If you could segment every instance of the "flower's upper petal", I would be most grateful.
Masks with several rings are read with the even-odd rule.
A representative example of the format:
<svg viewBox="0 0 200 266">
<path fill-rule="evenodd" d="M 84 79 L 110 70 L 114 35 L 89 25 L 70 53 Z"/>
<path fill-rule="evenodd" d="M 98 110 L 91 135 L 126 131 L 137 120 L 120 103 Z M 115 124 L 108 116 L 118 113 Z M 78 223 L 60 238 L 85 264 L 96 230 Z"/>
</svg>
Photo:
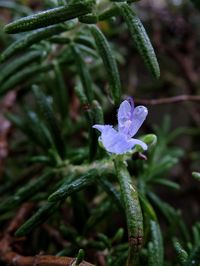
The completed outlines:
<svg viewBox="0 0 200 266">
<path fill-rule="evenodd" d="M 119 127 L 120 125 L 122 126 L 124 125 L 126 121 L 131 119 L 131 115 L 133 110 L 132 109 L 132 105 L 131 107 L 130 103 L 127 100 L 123 101 L 120 105 L 119 110 L 118 108 L 118 113 L 117 117 L 118 119 L 118 123 Z"/>
<path fill-rule="evenodd" d="M 147 150 L 148 148 L 148 146 L 146 145 L 147 144 L 142 141 L 137 139 L 130 139 L 131 143 L 132 141 L 133 146 L 138 145 L 140 145 L 141 146 L 143 150 Z"/>
<path fill-rule="evenodd" d="M 129 137 L 131 137 L 130 131 L 133 118 L 134 106 L 134 104 L 132 98 L 129 99 L 124 101 L 123 101 L 120 106 L 118 112 L 118 130 L 119 132 L 124 134 L 128 136 Z"/>
<path fill-rule="evenodd" d="M 148 111 L 146 107 L 144 106 L 138 106 L 134 109 L 133 114 L 132 120 L 130 126 L 129 124 L 128 135 L 129 137 L 133 137 L 137 132 L 143 123 L 146 118 L 146 117 L 148 113 Z"/>
<path fill-rule="evenodd" d="M 135 109 L 132 103 L 127 100 L 126 100 L 124 101 L 123 101 L 119 108 L 118 113 L 118 130 L 119 132 L 124 134 L 128 137 L 130 138 L 134 136 L 137 132 L 143 123 L 148 113 L 148 111 L 146 107 L 144 106 L 137 106 Z"/>
</svg>

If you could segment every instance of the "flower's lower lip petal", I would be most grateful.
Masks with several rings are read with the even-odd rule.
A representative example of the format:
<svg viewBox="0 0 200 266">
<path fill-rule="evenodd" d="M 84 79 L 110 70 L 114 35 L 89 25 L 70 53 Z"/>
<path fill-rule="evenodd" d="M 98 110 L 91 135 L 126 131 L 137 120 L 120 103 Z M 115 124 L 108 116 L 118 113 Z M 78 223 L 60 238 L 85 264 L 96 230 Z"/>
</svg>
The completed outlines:
<svg viewBox="0 0 200 266">
<path fill-rule="evenodd" d="M 146 145 L 147 144 L 142 141 L 137 139 L 130 139 L 131 143 L 132 141 L 133 146 L 137 145 L 141 146 L 143 150 L 147 150 L 148 148 L 148 146 Z"/>
<path fill-rule="evenodd" d="M 110 125 L 103 125 L 95 124 L 97 125 L 93 125 L 92 127 L 98 130 L 102 133 L 105 129 L 112 128 L 112 126 Z"/>
<path fill-rule="evenodd" d="M 101 136 L 102 143 L 106 150 L 109 152 L 117 154 L 123 154 L 131 150 L 131 149 L 134 145 L 125 135 L 118 132 L 113 129 L 110 129 L 110 130 L 103 132 L 103 134 Z"/>
</svg>

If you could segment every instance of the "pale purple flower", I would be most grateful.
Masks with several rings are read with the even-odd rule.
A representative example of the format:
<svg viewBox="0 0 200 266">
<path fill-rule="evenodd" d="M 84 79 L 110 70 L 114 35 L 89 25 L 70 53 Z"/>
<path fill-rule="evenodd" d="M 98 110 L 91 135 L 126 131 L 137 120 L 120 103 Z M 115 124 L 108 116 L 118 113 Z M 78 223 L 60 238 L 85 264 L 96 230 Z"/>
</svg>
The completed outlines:
<svg viewBox="0 0 200 266">
<path fill-rule="evenodd" d="M 136 139 L 132 138 L 137 132 L 143 123 L 148 113 L 147 107 L 143 106 L 138 106 L 134 108 L 134 104 L 132 98 L 128 98 L 128 99 L 122 102 L 119 108 L 117 117 L 118 119 L 118 131 L 114 129 L 112 125 L 99 125 L 97 124 L 92 127 L 102 132 L 99 138 L 106 150 L 109 152 L 117 154 L 123 154 L 129 151 L 136 145 L 140 145 L 143 150 L 147 150 L 147 145 L 143 141 Z"/>
</svg>

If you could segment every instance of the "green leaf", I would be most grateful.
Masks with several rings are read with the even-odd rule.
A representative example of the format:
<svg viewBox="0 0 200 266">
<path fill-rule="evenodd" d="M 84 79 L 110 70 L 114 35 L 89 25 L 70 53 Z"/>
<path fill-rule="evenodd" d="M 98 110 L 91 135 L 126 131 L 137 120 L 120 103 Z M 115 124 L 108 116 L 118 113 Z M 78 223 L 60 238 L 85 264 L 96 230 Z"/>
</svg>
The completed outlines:
<svg viewBox="0 0 200 266">
<path fill-rule="evenodd" d="M 65 45 L 70 43 L 71 41 L 72 40 L 68 37 L 66 37 L 59 35 L 58 36 L 54 36 L 48 39 L 49 42 L 57 44 L 65 44 Z"/>
<path fill-rule="evenodd" d="M 99 136 L 96 130 L 95 130 L 91 127 L 95 124 L 102 124 L 104 123 L 103 114 L 101 107 L 98 102 L 94 100 L 92 103 L 92 108 L 88 108 L 85 112 L 89 127 L 89 157 L 90 161 L 96 160 L 95 159 L 97 154 L 98 146 L 98 138 Z"/>
<path fill-rule="evenodd" d="M 83 87 L 81 83 L 80 82 L 75 86 L 74 90 L 75 88 L 75 92 L 80 101 L 81 105 L 86 106 L 88 105 L 88 100 L 86 95 L 83 89 Z"/>
<path fill-rule="evenodd" d="M 64 121 L 69 115 L 69 100 L 68 89 L 67 89 L 63 75 L 63 74 L 61 71 L 60 65 L 56 62 L 54 64 L 55 77 L 57 86 L 57 89 L 54 90 L 53 93 L 55 97 L 56 107 L 57 107 L 62 118 Z"/>
<path fill-rule="evenodd" d="M 95 208 L 92 212 L 90 216 L 87 220 L 87 223 L 85 224 L 84 231 L 85 234 L 91 231 L 92 229 L 93 228 L 104 220 L 106 219 L 104 218 L 110 216 L 111 208 L 112 205 L 110 201 L 106 200 Z"/>
<path fill-rule="evenodd" d="M 173 245 L 177 254 L 177 258 L 179 263 L 180 263 L 181 266 L 185 266 L 186 264 L 187 258 L 188 260 L 188 255 L 186 251 L 185 251 L 181 245 L 177 240 L 173 239 Z"/>
<path fill-rule="evenodd" d="M 138 257 L 138 253 L 143 241 L 143 218 L 141 209 L 138 197 L 138 194 L 136 189 L 132 183 L 132 181 L 126 165 L 122 160 L 123 159 L 119 157 L 114 160 L 116 172 L 120 184 L 121 194 L 123 202 L 126 215 L 127 227 L 128 227 L 129 247 L 129 256 L 127 264 L 127 265 L 137 265 Z M 131 263 L 129 264 L 128 263 L 129 261 Z"/>
<path fill-rule="evenodd" d="M 103 61 L 104 66 L 107 73 L 107 77 L 108 79 L 111 92 L 111 94 L 116 105 L 120 104 L 121 98 L 121 87 L 120 78 L 116 62 L 113 56 L 113 53 L 107 40 L 101 31 L 95 26 L 91 26 L 91 31 L 94 37 L 97 47 L 99 53 Z"/>
<path fill-rule="evenodd" d="M 98 180 L 98 182 L 104 191 L 107 193 L 108 197 L 110 197 L 119 209 L 123 211 L 122 205 L 119 193 L 116 189 L 114 185 L 106 179 L 105 180 L 105 176 L 100 176 Z"/>
<path fill-rule="evenodd" d="M 61 186 L 61 187 L 52 194 L 49 196 L 48 200 L 51 202 L 56 202 L 64 199 L 71 195 L 71 194 L 79 191 L 94 183 L 95 179 L 99 174 L 99 172 L 95 169 L 91 169 L 93 170 L 88 171 L 88 173 L 84 174 L 73 181 L 68 181 L 62 185 Z"/>
<path fill-rule="evenodd" d="M 53 67 L 53 66 L 50 62 L 50 64 L 39 65 L 35 65 L 31 66 L 28 68 L 23 69 L 12 76 L 7 80 L 6 80 L 0 88 L 0 96 L 2 96 L 10 90 L 15 88 L 16 86 L 21 84 L 23 82 L 28 82 L 26 81 L 30 79 L 36 77 L 36 74 L 48 71 L 52 69 Z"/>
<path fill-rule="evenodd" d="M 156 145 L 157 141 L 157 136 L 154 134 L 147 134 L 145 135 L 141 137 L 140 136 L 140 140 L 144 141 L 148 146 L 152 146 Z"/>
<path fill-rule="evenodd" d="M 74 23 L 70 23 L 66 24 L 62 23 L 62 24 L 55 25 L 47 27 L 43 29 L 36 30 L 32 32 L 22 36 L 22 37 L 18 39 L 13 43 L 1 54 L 0 58 L 1 62 L 3 62 L 15 54 L 21 51 L 25 51 L 24 50 L 32 45 L 37 43 L 52 36 L 68 30 L 72 28 L 74 25 Z"/>
<path fill-rule="evenodd" d="M 48 172 L 44 174 L 43 175 L 32 180 L 27 184 L 20 188 L 14 195 L 9 197 L 0 203 L 0 213 L 3 213 L 10 210 L 15 208 L 28 199 L 29 199 L 33 196 L 43 188 L 47 185 L 50 180 L 52 176 L 52 172 Z"/>
<path fill-rule="evenodd" d="M 75 261 L 72 265 L 73 266 L 79 266 L 83 260 L 85 256 L 85 253 L 83 249 L 80 249 L 78 252 L 78 254 Z"/>
<path fill-rule="evenodd" d="M 66 148 L 63 138 L 61 134 L 60 128 L 58 126 L 57 120 L 52 109 L 52 108 L 45 95 L 39 87 L 35 85 L 33 85 L 33 91 L 38 102 L 39 106 L 40 109 L 43 115 L 52 137 L 53 141 L 58 152 L 58 153 L 62 159 L 65 157 L 66 152 L 65 148 Z"/>
<path fill-rule="evenodd" d="M 62 6 L 45 11 L 40 12 L 36 14 L 26 17 L 22 18 L 11 23 L 7 25 L 6 25 L 4 29 L 6 33 L 17 33 L 45 27 L 51 25 L 66 21 L 80 16 L 88 13 L 91 12 L 92 8 L 93 1 L 89 0 L 82 1 L 80 0 L 81 1 L 76 1 L 75 3 Z"/>
<path fill-rule="evenodd" d="M 87 97 L 87 101 L 90 103 L 92 102 L 93 98 L 93 86 L 91 77 L 88 69 L 86 64 L 83 59 L 80 51 L 77 46 L 73 45 L 72 46 L 71 45 L 72 49 L 74 55 L 76 67 L 79 74 L 84 91 L 84 92 Z"/>
<path fill-rule="evenodd" d="M 95 123 L 95 117 L 94 110 L 93 110 L 90 108 L 88 108 L 85 113 L 89 128 L 88 130 L 89 132 L 88 136 L 89 140 L 89 160 L 92 161 L 95 159 L 97 151 L 98 145 L 98 137 L 97 133 L 92 127 Z"/>
<path fill-rule="evenodd" d="M 100 21 L 106 20 L 114 16 L 115 18 L 118 14 L 119 16 L 119 10 L 117 6 L 112 6 L 114 7 L 111 7 L 108 9 L 104 11 L 100 14 L 99 15 L 98 20 L 99 18 L 99 22 Z"/>
<path fill-rule="evenodd" d="M 92 37 L 85 35 L 79 35 L 74 38 L 74 42 L 79 43 L 77 44 L 81 44 L 88 47 L 92 49 L 95 49 L 96 48 L 95 43 Z"/>
<path fill-rule="evenodd" d="M 95 157 L 97 150 L 98 144 L 98 140 L 96 132 L 94 131 L 92 127 L 95 123 L 94 116 L 95 116 L 94 112 L 89 104 L 90 102 L 92 105 L 93 94 L 91 85 L 90 76 L 88 70 L 84 65 L 78 49 L 74 47 L 73 49 L 76 60 L 76 65 L 78 69 L 79 73 L 80 77 L 81 75 L 82 84 L 78 84 L 75 88 L 76 93 L 79 98 L 81 103 L 84 107 L 85 111 L 84 113 L 88 123 L 88 131 L 89 151 L 89 160 L 91 161 L 95 159 Z"/>
<path fill-rule="evenodd" d="M 192 176 L 197 180 L 200 181 L 200 172 L 192 172 Z"/>
<path fill-rule="evenodd" d="M 192 228 L 193 238 L 193 242 L 195 246 L 199 246 L 198 245 L 200 241 L 200 222 L 197 222 Z"/>
<path fill-rule="evenodd" d="M 141 205 L 143 212 L 145 212 L 151 220 L 155 220 L 156 221 L 157 219 L 156 214 L 153 208 L 147 199 L 140 193 L 139 192 L 139 197 Z"/>
<path fill-rule="evenodd" d="M 119 228 L 112 239 L 111 242 L 115 244 L 116 243 L 120 243 L 122 241 L 124 234 L 124 228 Z"/>
<path fill-rule="evenodd" d="M 99 57 L 95 50 L 93 49 L 91 49 L 91 48 L 81 44 L 77 44 L 78 49 L 82 52 L 87 56 L 90 56 L 97 60 Z"/>
<path fill-rule="evenodd" d="M 96 15 L 90 14 L 89 15 L 81 16 L 79 17 L 79 21 L 83 23 L 90 24 L 96 24 L 98 21 L 98 17 Z"/>
<path fill-rule="evenodd" d="M 3 65 L 0 70 L 0 84 L 13 75 L 18 71 L 25 66 L 27 66 L 33 62 L 37 62 L 38 60 L 42 58 L 42 52 L 40 51 L 32 51 L 28 53 L 16 58 L 17 59 L 12 60 L 12 62 L 8 62 L 8 63 Z M 1 55 L 2 57 L 2 54 Z"/>
<path fill-rule="evenodd" d="M 199 266 L 200 264 L 200 244 L 197 245 L 199 246 L 194 247 L 191 254 L 189 256 L 186 262 L 185 266 Z"/>
<path fill-rule="evenodd" d="M 35 139 L 38 144 L 43 148 L 45 152 L 52 147 L 52 140 L 51 135 L 48 129 L 45 124 L 41 121 L 40 117 L 35 112 L 27 110 L 27 116 L 25 119 L 25 125 L 23 132 L 26 133 L 27 128 L 28 130 L 31 134 L 32 135 L 31 138 Z M 29 137 L 30 139 L 30 136 Z"/>
<path fill-rule="evenodd" d="M 148 254 L 149 265 L 154 266 L 162 266 L 164 261 L 163 262 L 164 257 L 163 250 L 163 241 L 162 236 L 159 225 L 156 221 L 151 220 L 150 223 L 151 237 L 151 241 L 148 246 Z"/>
<path fill-rule="evenodd" d="M 165 179 L 161 179 L 162 177 L 159 179 L 155 179 L 154 181 L 154 179 L 150 182 L 166 186 L 175 190 L 180 190 L 180 185 L 170 180 Z"/>
<path fill-rule="evenodd" d="M 32 231 L 38 226 L 43 223 L 52 215 L 57 211 L 59 207 L 59 203 L 49 203 L 49 202 L 40 207 L 39 209 L 34 215 L 23 224 L 19 227 L 15 234 L 18 237 L 26 235 Z"/>
<path fill-rule="evenodd" d="M 92 104 L 92 108 L 94 115 L 94 120 L 95 124 L 104 124 L 104 117 L 102 108 L 98 101 L 94 100 Z"/>
<path fill-rule="evenodd" d="M 146 65 L 149 70 L 153 75 L 155 78 L 159 78 L 160 74 L 159 64 L 158 63 L 153 47 L 142 23 L 135 13 L 128 4 L 123 3 L 118 5 L 120 12 L 124 19 L 130 32 L 132 38 L 135 44 L 138 51 L 142 57 Z"/>
<path fill-rule="evenodd" d="M 23 118 L 14 114 L 10 113 L 6 113 L 5 115 L 8 120 L 9 120 L 19 129 L 34 143 L 38 145 L 44 149 L 46 151 L 50 148 L 52 143 L 51 138 L 49 133 L 48 135 L 47 129 L 43 123 L 42 124 L 40 120 L 37 115 L 37 114 L 31 111 L 27 111 L 27 117 Z"/>
</svg>

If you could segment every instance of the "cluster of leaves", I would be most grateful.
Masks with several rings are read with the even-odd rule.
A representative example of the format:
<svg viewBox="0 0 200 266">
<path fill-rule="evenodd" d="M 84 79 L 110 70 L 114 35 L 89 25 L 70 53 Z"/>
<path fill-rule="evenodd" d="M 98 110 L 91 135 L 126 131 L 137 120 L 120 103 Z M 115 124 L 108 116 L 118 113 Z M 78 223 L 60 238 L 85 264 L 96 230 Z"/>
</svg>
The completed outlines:
<svg viewBox="0 0 200 266">
<path fill-rule="evenodd" d="M 8 160 L 5 171 L 6 183 L 1 185 L 0 224 L 14 216 L 15 211 L 23 202 L 30 201 L 35 203 L 36 208 L 33 214 L 16 232 L 16 236 L 34 235 L 36 228 L 43 230 L 40 226 L 46 221 L 59 231 L 68 244 L 60 249 L 55 245 L 51 246 L 48 242 L 37 240 L 37 251 L 42 249 L 60 256 L 76 256 L 78 250 L 85 250 L 87 260 L 96 263 L 94 254 L 103 253 L 106 265 L 123 265 L 127 260 L 127 265 L 171 265 L 164 258 L 164 238 L 159 225 L 158 215 L 162 215 L 169 226 L 177 256 L 177 265 L 199 265 L 200 237 L 199 224 L 193 227 L 192 233 L 186 228 L 180 212 L 164 201 L 157 194 L 157 185 L 164 186 L 177 190 L 179 185 L 167 179 L 169 172 L 183 154 L 182 150 L 169 147 L 169 143 L 179 134 L 170 133 L 169 122 L 164 121 L 162 128 L 156 129 L 158 144 L 155 135 L 146 135 L 142 138 L 149 146 L 147 162 L 139 160 L 140 151 L 138 147 L 126 159 L 128 165 L 116 158 L 114 160 L 98 146 L 98 135 L 92 128 L 93 123 L 104 124 L 103 110 L 109 113 L 108 99 L 117 106 L 121 102 L 122 88 L 117 63 L 121 57 L 115 46 L 109 42 L 102 30 L 105 23 L 115 26 L 119 24 L 120 18 L 126 26 L 137 50 L 151 74 L 156 78 L 160 76 L 159 66 L 152 45 L 131 1 L 112 1 L 72 0 L 67 2 L 63 1 L 44 1 L 44 11 L 33 14 L 31 9 L 24 5 L 10 1 L 0 1 L 0 7 L 13 10 L 14 21 L 4 27 L 5 34 L 1 36 L 7 48 L 1 53 L 0 93 L 2 97 L 11 90 L 17 89 L 19 103 L 22 108 L 18 113 L 5 113 L 6 118 L 24 135 L 17 135 L 12 147 L 13 153 Z M 82 108 L 82 112 L 78 113 L 77 106 L 77 98 Z M 178 239 L 179 235 L 185 241 L 182 245 Z M 9 39 L 6 34 L 13 34 Z M 110 224 L 111 217 L 116 217 Z M 129 234 L 129 243 L 126 239 Z"/>
</svg>

